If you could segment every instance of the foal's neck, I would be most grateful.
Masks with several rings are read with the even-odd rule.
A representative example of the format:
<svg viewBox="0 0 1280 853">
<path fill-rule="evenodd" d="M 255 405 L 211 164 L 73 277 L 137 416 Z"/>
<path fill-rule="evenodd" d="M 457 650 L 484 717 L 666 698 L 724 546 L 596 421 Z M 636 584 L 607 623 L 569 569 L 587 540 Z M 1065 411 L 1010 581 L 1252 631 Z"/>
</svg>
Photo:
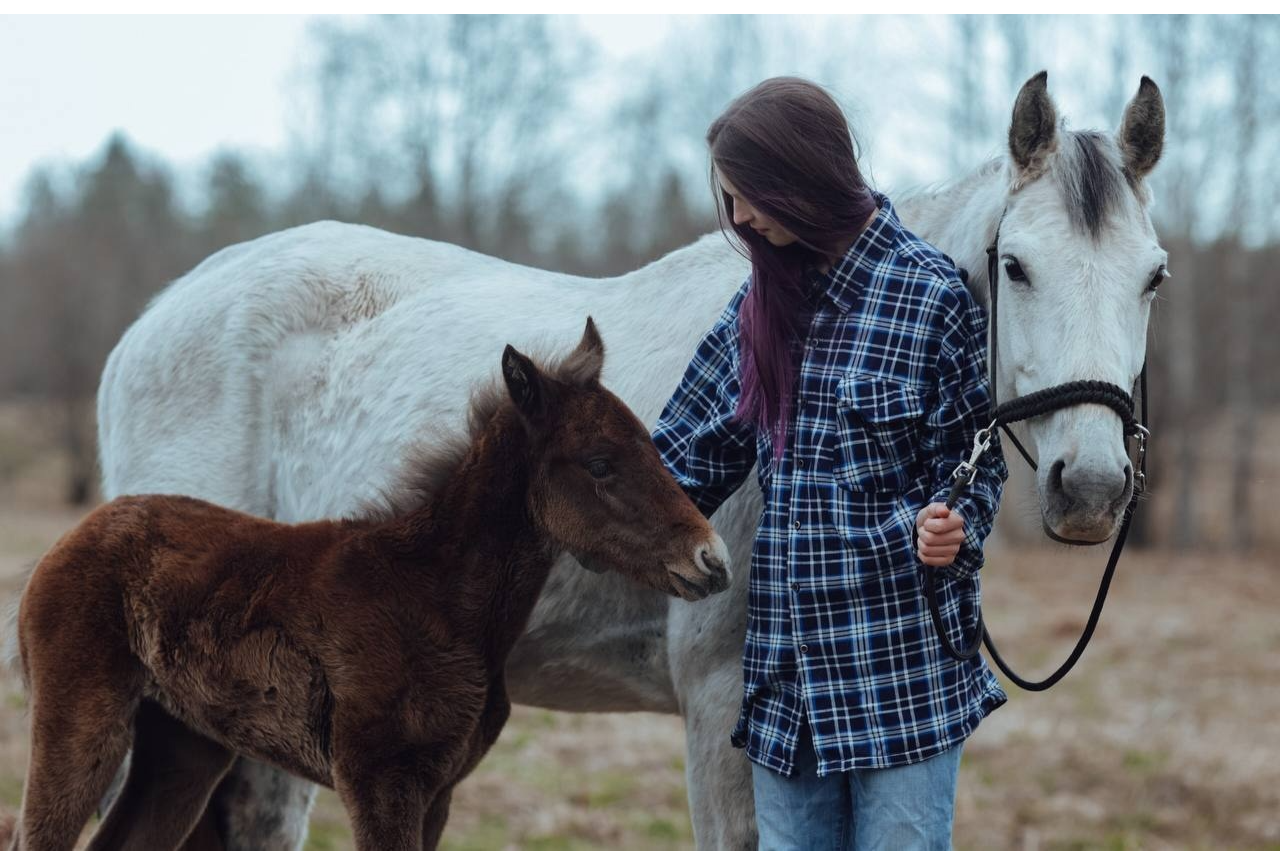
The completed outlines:
<svg viewBox="0 0 1280 853">
<path fill-rule="evenodd" d="M 531 507 L 531 442 L 518 414 L 510 405 L 502 405 L 478 434 L 458 467 L 426 506 L 396 522 L 397 536 L 412 555 L 413 570 L 433 574 L 436 593 L 445 596 L 433 604 L 447 608 L 451 621 L 464 631 L 470 627 L 498 667 L 524 628 L 559 551 L 534 517 Z"/>
</svg>

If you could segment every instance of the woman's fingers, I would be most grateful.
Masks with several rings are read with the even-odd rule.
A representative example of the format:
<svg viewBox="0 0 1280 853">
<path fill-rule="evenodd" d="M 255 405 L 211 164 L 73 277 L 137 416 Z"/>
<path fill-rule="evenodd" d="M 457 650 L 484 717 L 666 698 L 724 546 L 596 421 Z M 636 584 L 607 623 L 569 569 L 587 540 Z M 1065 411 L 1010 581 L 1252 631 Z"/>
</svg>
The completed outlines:
<svg viewBox="0 0 1280 853">
<path fill-rule="evenodd" d="M 963 529 L 940 533 L 933 532 L 926 529 L 918 532 L 918 541 L 922 544 L 931 546 L 954 545 L 960 545 L 964 540 L 964 533 Z"/>
</svg>

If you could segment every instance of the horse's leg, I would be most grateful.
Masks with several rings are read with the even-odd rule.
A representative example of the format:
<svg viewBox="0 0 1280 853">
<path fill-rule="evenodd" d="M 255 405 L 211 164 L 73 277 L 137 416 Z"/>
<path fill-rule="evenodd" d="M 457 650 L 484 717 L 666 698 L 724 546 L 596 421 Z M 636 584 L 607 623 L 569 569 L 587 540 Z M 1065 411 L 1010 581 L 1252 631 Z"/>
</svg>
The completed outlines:
<svg viewBox="0 0 1280 853">
<path fill-rule="evenodd" d="M 742 693 L 742 649 L 745 638 L 752 521 L 758 517 L 761 504 L 757 489 L 743 489 L 721 508 L 712 521 L 730 546 L 734 572 L 730 589 L 694 606 L 674 600 L 670 606 L 667 637 L 671 676 L 686 725 L 686 771 L 690 809 L 696 844 L 700 849 L 754 850 L 758 846 L 750 765 L 743 751 L 732 747 L 728 738 L 737 720 Z"/>
<path fill-rule="evenodd" d="M 136 717 L 133 755 L 125 786 L 89 843 L 89 849 L 175 849 L 188 837 L 201 816 L 216 785 L 232 764 L 232 751 L 195 732 L 150 702 L 143 702 Z"/>
<path fill-rule="evenodd" d="M 239 755 L 215 790 L 205 811 L 185 846 L 195 849 L 206 849 L 212 845 L 232 849 L 301 849 L 307 836 L 308 820 L 318 786 L 275 767 Z M 210 843 L 196 844 L 196 834 Z"/>
<path fill-rule="evenodd" d="M 308 819 L 317 791 L 317 785 L 280 769 L 239 755 L 214 792 L 204 816 L 193 832 L 192 849 L 196 832 L 211 830 L 221 838 L 219 845 L 231 849 L 255 849 L 278 850 L 301 849 L 307 836 Z"/>
<path fill-rule="evenodd" d="M 742 686 L 740 663 L 735 657 L 731 664 L 709 675 L 704 686 L 693 689 L 686 694 L 686 772 L 690 810 L 696 846 L 704 850 L 755 850 L 757 842 L 751 770 L 744 751 L 731 747 L 728 736 L 736 722 Z"/>
</svg>

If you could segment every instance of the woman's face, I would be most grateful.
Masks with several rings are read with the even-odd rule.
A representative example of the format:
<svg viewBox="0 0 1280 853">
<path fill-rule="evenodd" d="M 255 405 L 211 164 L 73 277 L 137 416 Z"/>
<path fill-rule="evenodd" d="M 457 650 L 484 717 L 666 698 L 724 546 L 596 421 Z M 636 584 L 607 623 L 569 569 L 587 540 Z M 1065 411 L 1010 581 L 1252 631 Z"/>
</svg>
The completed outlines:
<svg viewBox="0 0 1280 853">
<path fill-rule="evenodd" d="M 776 221 L 750 204 L 717 167 L 715 171 L 717 180 L 722 190 L 731 197 L 733 208 L 732 220 L 735 225 L 745 224 L 757 231 L 772 245 L 780 248 L 796 242 L 797 237 Z"/>
</svg>

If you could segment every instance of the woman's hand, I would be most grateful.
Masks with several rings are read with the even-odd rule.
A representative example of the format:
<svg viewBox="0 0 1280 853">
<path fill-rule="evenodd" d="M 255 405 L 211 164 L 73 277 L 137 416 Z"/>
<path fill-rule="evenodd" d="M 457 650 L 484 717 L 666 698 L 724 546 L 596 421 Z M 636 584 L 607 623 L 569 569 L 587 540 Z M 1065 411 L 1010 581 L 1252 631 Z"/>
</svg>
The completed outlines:
<svg viewBox="0 0 1280 853">
<path fill-rule="evenodd" d="M 924 507 L 918 514 L 916 519 L 917 543 L 917 553 L 922 562 L 928 565 L 939 567 L 947 566 L 954 560 L 964 539 L 964 521 L 960 513 L 939 502 L 933 502 Z"/>
</svg>

